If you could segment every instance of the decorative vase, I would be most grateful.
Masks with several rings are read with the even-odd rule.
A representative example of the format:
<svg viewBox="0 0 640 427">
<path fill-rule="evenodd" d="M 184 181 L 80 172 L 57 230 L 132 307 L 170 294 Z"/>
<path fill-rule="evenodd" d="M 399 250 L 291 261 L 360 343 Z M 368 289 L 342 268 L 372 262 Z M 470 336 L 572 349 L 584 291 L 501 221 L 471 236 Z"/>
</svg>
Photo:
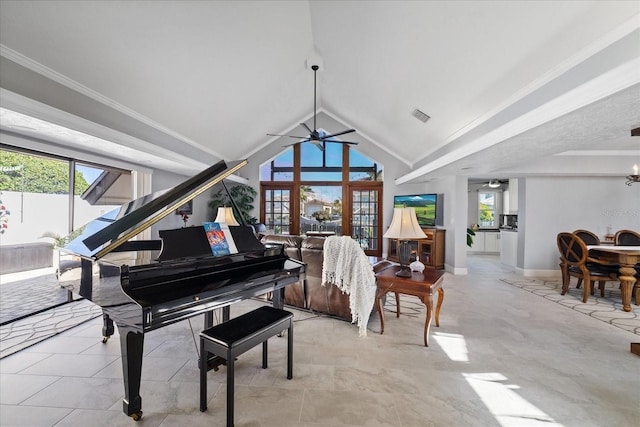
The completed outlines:
<svg viewBox="0 0 640 427">
<path fill-rule="evenodd" d="M 419 260 L 417 260 L 413 262 L 409 265 L 411 271 L 414 271 L 422 273 L 424 271 L 425 267 L 425 265 L 421 262 Z"/>
</svg>

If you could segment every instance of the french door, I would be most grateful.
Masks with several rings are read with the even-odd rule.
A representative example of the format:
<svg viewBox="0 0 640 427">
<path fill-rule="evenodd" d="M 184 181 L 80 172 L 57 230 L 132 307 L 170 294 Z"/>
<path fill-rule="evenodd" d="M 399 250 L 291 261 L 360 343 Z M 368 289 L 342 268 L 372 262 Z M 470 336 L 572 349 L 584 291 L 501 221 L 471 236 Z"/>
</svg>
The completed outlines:
<svg viewBox="0 0 640 427">
<path fill-rule="evenodd" d="M 349 184 L 349 216 L 347 219 L 351 233 L 352 238 L 359 242 L 367 255 L 380 257 L 382 253 L 382 189 L 380 183 L 374 182 L 369 183 L 361 182 Z"/>
<path fill-rule="evenodd" d="M 294 188 L 293 184 L 263 184 L 261 187 L 261 194 L 262 208 L 260 214 L 260 221 L 265 225 L 268 230 L 272 230 L 276 234 L 288 234 L 295 235 L 299 233 L 299 226 L 298 221 L 292 220 L 299 215 L 297 198 L 295 196 Z"/>
</svg>

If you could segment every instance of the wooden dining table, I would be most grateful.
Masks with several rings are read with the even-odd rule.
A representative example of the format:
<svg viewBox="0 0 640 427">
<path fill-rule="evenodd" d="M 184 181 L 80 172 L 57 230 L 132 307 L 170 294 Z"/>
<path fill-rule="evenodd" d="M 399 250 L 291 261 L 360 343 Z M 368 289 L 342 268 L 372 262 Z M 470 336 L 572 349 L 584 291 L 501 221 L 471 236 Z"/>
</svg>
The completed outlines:
<svg viewBox="0 0 640 427">
<path fill-rule="evenodd" d="M 628 312 L 631 311 L 631 299 L 634 286 L 636 282 L 635 273 L 636 275 L 635 265 L 640 263 L 640 246 L 622 246 L 600 245 L 587 245 L 589 258 L 592 260 L 601 264 L 610 264 L 619 265 L 619 279 L 621 283 L 621 287 L 623 310 Z M 640 285 L 635 291 L 635 304 L 640 306 Z"/>
<path fill-rule="evenodd" d="M 600 245 L 592 246 L 587 246 L 589 258 L 601 264 L 615 264 L 619 265 L 619 279 L 621 284 L 622 302 L 624 311 L 631 311 L 631 296 L 636 280 L 635 276 L 636 272 L 635 267 L 640 261 L 640 246 L 604 246 Z M 640 343 L 632 341 L 630 351 L 633 353 L 640 356 Z M 635 288 L 635 304 L 640 306 L 640 285 Z"/>
</svg>

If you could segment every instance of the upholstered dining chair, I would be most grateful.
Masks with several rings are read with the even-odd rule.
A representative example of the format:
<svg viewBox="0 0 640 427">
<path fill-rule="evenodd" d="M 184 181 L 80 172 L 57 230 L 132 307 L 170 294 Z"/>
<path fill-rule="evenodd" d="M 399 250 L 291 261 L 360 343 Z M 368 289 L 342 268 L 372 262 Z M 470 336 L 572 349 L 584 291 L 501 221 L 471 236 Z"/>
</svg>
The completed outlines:
<svg viewBox="0 0 640 427">
<path fill-rule="evenodd" d="M 557 243 L 561 256 L 561 266 L 563 277 L 563 286 L 561 295 L 565 295 L 568 290 L 571 276 L 582 280 L 583 284 L 583 303 L 586 303 L 596 281 L 598 282 L 601 296 L 604 296 L 604 288 L 607 281 L 618 281 L 614 274 L 598 266 L 588 262 L 588 250 L 583 240 L 573 233 L 562 232 L 557 235 Z"/>
<path fill-rule="evenodd" d="M 572 233 L 576 235 L 583 240 L 586 245 L 600 245 L 601 242 L 598 236 L 594 233 L 590 231 L 582 229 L 578 229 Z M 582 283 L 582 279 L 578 279 L 578 284 L 577 282 L 576 288 L 580 288 Z M 595 289 L 591 288 L 591 294 L 593 295 Z"/>
<path fill-rule="evenodd" d="M 601 242 L 598 236 L 594 233 L 590 231 L 582 229 L 578 229 L 572 233 L 576 235 L 583 240 L 586 245 L 599 245 L 602 243 Z"/>
<path fill-rule="evenodd" d="M 640 233 L 632 230 L 620 230 L 615 233 L 614 241 L 616 246 L 640 246 Z"/>
</svg>

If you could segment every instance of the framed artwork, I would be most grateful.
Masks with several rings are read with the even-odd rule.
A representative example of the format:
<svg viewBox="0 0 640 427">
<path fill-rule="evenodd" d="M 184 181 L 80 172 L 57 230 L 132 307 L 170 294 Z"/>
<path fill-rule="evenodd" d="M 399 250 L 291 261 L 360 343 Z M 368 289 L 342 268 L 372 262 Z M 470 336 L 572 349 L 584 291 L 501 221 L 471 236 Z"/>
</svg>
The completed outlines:
<svg viewBox="0 0 640 427">
<path fill-rule="evenodd" d="M 193 206 L 193 201 L 191 200 L 181 206 L 176 210 L 176 214 L 178 215 L 185 214 L 190 215 L 192 214 Z"/>
</svg>

